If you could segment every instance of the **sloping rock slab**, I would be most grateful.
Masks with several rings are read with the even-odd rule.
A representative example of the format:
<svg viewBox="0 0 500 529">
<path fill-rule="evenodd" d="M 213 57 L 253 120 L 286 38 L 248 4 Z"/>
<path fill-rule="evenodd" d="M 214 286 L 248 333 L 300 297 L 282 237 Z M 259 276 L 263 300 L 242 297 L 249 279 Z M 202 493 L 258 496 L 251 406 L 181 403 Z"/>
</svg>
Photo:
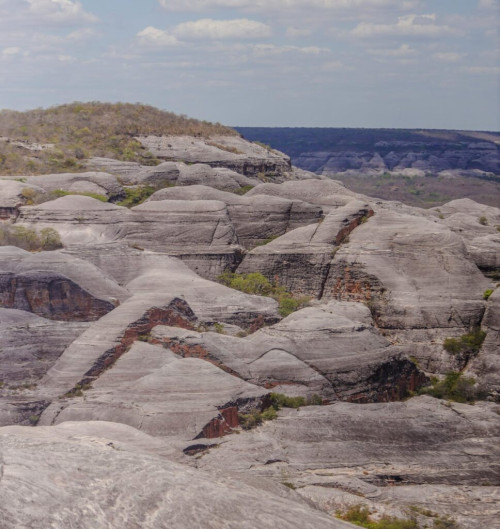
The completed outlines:
<svg viewBox="0 0 500 529">
<path fill-rule="evenodd" d="M 81 529 L 107 529 L 111 527 L 123 527 L 129 529 L 182 529 L 199 527 L 217 529 L 295 529 L 298 523 L 302 529 L 344 529 L 352 526 L 317 511 L 294 493 L 278 487 L 250 486 L 241 481 L 192 469 L 150 453 L 156 449 L 155 441 L 129 427 L 119 425 L 74 423 L 53 428 L 34 428 L 12 427 L 0 429 L 1 476 L 0 491 L 0 516 L 4 529 L 51 527 L 55 529 L 74 527 Z"/>
</svg>

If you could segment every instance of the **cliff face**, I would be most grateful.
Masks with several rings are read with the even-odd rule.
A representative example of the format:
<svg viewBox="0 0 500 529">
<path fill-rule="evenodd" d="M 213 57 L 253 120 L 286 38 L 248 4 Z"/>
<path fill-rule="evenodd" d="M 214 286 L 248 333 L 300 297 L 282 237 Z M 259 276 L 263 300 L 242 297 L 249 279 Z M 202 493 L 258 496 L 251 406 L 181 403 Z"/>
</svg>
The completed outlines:
<svg viewBox="0 0 500 529">
<path fill-rule="evenodd" d="M 494 132 L 376 129 L 237 128 L 243 135 L 251 140 L 264 142 L 287 153 L 294 165 L 317 174 L 342 180 L 349 188 L 365 194 L 386 199 L 401 200 L 410 204 L 427 207 L 455 199 L 471 197 L 482 203 L 498 207 L 500 203 L 499 179 L 500 175 L 499 155 L 500 135 Z"/>
<path fill-rule="evenodd" d="M 299 167 L 320 174 L 330 175 L 355 170 L 360 173 L 373 174 L 377 172 L 392 171 L 396 172 L 411 169 L 436 174 L 444 171 L 457 170 L 468 171 L 473 175 L 481 172 L 499 174 L 499 134 L 492 132 L 445 131 L 431 130 L 365 129 L 265 128 L 240 127 L 236 128 L 247 138 L 254 141 L 258 140 L 266 143 L 289 154 L 293 163 Z"/>
<path fill-rule="evenodd" d="M 57 230 L 65 247 L 56 251 L 29 252 L 13 247 L 0 247 L 0 443 L 3 456 L 0 489 L 0 515 L 9 529 L 34 519 L 39 526 L 84 526 L 89 506 L 103 515 L 91 527 L 106 527 L 135 516 L 144 527 L 212 527 L 350 527 L 333 516 L 344 506 L 362 503 L 375 512 L 405 517 L 411 505 L 422 526 L 426 523 L 422 510 L 457 518 L 464 529 L 494 524 L 494 498 L 499 385 L 497 291 L 500 256 L 500 210 L 468 200 L 453 201 L 437 209 L 425 210 L 357 194 L 336 181 L 292 168 L 285 156 L 231 135 L 208 141 L 192 137 L 139 138 L 163 162 L 155 167 L 101 158 L 91 160 L 101 172 L 34 177 L 45 202 L 24 204 L 18 182 L 7 177 L 0 181 L 10 194 L 0 206 L 13 208 L 12 228 Z M 414 396 L 435 377 L 431 394 L 439 396 L 439 380 L 455 384 L 450 402 L 426 395 Z M 115 202 L 147 188 L 147 200 L 129 209 Z M 28 508 L 15 502 L 19 485 L 32 500 Z M 108 202 L 88 196 L 98 185 Z M 73 194 L 56 198 L 51 194 L 56 188 Z M 119 483 L 135 483 L 133 494 Z M 451 339 L 457 350 L 443 345 Z M 115 503 L 127 506 L 115 513 Z"/>
</svg>

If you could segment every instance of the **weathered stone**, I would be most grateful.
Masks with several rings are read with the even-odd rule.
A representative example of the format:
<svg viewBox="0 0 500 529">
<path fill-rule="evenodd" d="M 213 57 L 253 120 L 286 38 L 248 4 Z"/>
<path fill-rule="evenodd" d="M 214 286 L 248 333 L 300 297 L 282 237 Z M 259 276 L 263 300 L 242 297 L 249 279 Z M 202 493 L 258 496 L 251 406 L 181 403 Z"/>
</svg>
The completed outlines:
<svg viewBox="0 0 500 529">
<path fill-rule="evenodd" d="M 500 432 L 496 405 L 483 403 L 474 406 L 444 402 L 428 397 L 418 397 L 405 402 L 363 405 L 340 402 L 327 406 L 281 411 L 277 420 L 266 422 L 263 426 L 235 437 L 227 437 L 216 450 L 211 450 L 202 457 L 199 466 L 205 469 L 218 468 L 223 464 L 241 475 L 252 474 L 261 478 L 270 477 L 278 481 L 285 479 L 293 484 L 298 492 L 331 514 L 355 504 L 366 504 L 376 512 L 408 517 L 408 506 L 413 505 L 456 518 L 461 526 L 468 529 L 495 524 L 496 516 L 494 486 L 498 484 L 498 440 Z M 486 501 L 470 505 L 471 499 L 480 496 L 480 488 Z"/>
<path fill-rule="evenodd" d="M 360 304 L 333 301 L 329 304 L 303 309 L 293 314 L 274 326 L 262 329 L 244 339 L 213 333 L 199 333 L 159 326 L 152 332 L 153 343 L 163 343 L 167 348 L 184 357 L 194 357 L 204 359 L 241 378 L 279 392 L 308 395 L 317 393 L 330 400 L 338 399 L 362 402 L 387 401 L 398 399 L 421 385 L 426 378 L 407 359 L 372 327 L 369 310 Z"/>
<path fill-rule="evenodd" d="M 208 139 L 185 136 L 150 136 L 136 138 L 146 148 L 157 157 L 169 161 L 181 161 L 195 163 L 203 163 L 215 167 L 224 167 L 244 175 L 255 176 L 260 173 L 275 173 L 278 178 L 291 168 L 290 161 L 286 155 L 277 151 L 266 149 L 258 145 L 247 141 L 237 136 L 215 136 Z"/>
<path fill-rule="evenodd" d="M 20 206 L 26 204 L 27 200 L 26 191 L 43 195 L 44 191 L 42 188 L 22 182 L 6 179 L 9 177 L 2 177 L 0 180 L 0 220 L 6 220 L 17 217 Z"/>
<path fill-rule="evenodd" d="M 191 186 L 187 187 L 170 188 L 161 190 L 150 197 L 149 201 L 164 200 L 172 201 L 177 200 L 191 201 L 200 200 L 217 200 L 226 203 L 228 215 L 236 233 L 240 244 L 248 249 L 271 238 L 279 236 L 298 227 L 316 222 L 321 218 L 322 212 L 321 208 L 306 203 L 299 200 L 290 200 L 277 197 L 259 195 L 251 197 L 241 196 L 204 186 Z"/>
<path fill-rule="evenodd" d="M 163 348 L 136 341 L 111 367 L 93 378 L 92 387 L 83 391 L 85 398 L 77 397 L 55 402 L 42 415 L 40 424 L 57 424 L 67 421 L 89 421 L 96 420 L 111 421 L 127 424 L 152 435 L 166 437 L 179 437 L 185 439 L 220 437 L 238 425 L 237 410 L 248 406 L 259 407 L 263 396 L 267 394 L 266 390 L 250 384 L 221 370 L 207 362 L 193 358 L 182 359 Z"/>
<path fill-rule="evenodd" d="M 77 193 L 91 193 L 101 195 L 110 198 L 117 198 L 124 195 L 123 189 L 116 177 L 108 173 L 102 172 L 86 172 L 82 173 L 61 173 L 26 177 L 26 183 L 37 186 L 48 192 L 60 190 Z"/>
<path fill-rule="evenodd" d="M 8 427 L 0 429 L 0 443 L 2 479 L 0 483 L 0 516 L 4 529 L 51 527 L 57 529 L 76 527 L 83 529 L 104 529 L 121 526 L 131 529 L 183 529 L 203 526 L 208 529 L 295 529 L 298 525 L 304 529 L 347 529 L 353 526 L 318 511 L 294 492 L 262 480 L 249 483 L 223 476 L 217 472 L 202 472 L 171 461 L 156 454 L 168 451 L 164 444 L 127 426 L 101 422 L 97 423 L 69 423 L 49 428 Z"/>
<path fill-rule="evenodd" d="M 12 247 L 1 247 L 0 252 L 0 306 L 28 311 L 50 319 L 72 321 L 94 321 L 110 311 L 130 295 L 93 265 L 59 252 L 43 252 L 34 254 Z"/>
</svg>

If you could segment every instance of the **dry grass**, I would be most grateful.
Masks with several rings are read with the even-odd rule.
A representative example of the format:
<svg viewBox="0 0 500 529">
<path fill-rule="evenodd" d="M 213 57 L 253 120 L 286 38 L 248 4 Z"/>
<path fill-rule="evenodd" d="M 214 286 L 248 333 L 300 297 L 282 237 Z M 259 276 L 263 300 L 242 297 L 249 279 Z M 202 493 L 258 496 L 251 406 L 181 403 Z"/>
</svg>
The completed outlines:
<svg viewBox="0 0 500 529">
<path fill-rule="evenodd" d="M 126 161 L 133 161 L 148 165 L 155 165 L 159 162 L 135 140 L 134 136 L 157 135 L 189 135 L 207 138 L 218 134 L 235 135 L 235 131 L 219 124 L 213 124 L 160 110 L 151 106 L 139 104 L 118 103 L 114 104 L 97 102 L 83 103 L 78 102 L 45 109 L 37 109 L 25 112 L 0 110 L 0 136 L 10 141 L 0 141 L 0 173 L 15 175 L 45 174 L 55 172 L 80 171 L 84 169 L 84 160 L 92 156 L 106 157 Z M 54 144 L 53 148 L 34 150 L 26 148 L 32 143 L 43 144 Z"/>
</svg>

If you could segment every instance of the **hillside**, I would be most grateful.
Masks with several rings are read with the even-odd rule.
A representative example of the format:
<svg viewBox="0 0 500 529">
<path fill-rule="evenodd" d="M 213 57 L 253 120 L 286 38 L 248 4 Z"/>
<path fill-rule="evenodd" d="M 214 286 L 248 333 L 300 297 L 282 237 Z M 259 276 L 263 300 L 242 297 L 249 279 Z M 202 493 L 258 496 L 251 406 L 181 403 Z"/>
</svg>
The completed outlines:
<svg viewBox="0 0 500 529">
<path fill-rule="evenodd" d="M 494 527 L 498 516 L 500 414 L 500 209 L 462 198 L 428 210 L 362 195 L 325 176 L 294 168 L 285 154 L 248 141 L 226 129 L 172 129 L 168 123 L 126 129 L 108 125 L 103 114 L 91 137 L 105 141 L 108 128 L 121 138 L 137 142 L 138 161 L 116 159 L 125 155 L 97 149 L 80 161 L 85 171 L 34 175 L 3 175 L 0 180 L 0 517 L 2 529 L 34 528 L 231 529 L 355 529 L 357 521 L 373 529 L 470 529 Z M 33 134 L 33 140 L 47 141 L 48 136 Z"/>
<path fill-rule="evenodd" d="M 84 103 L 77 102 L 46 109 L 39 109 L 23 112 L 0 110 L 0 174 L 23 175 L 42 174 L 84 170 L 86 160 L 94 156 L 111 158 L 117 160 L 139 162 L 145 165 L 156 165 L 159 161 L 134 138 L 138 136 L 170 136 L 184 135 L 206 138 L 218 135 L 236 135 L 235 131 L 227 127 L 181 116 L 146 105 L 122 103 L 113 104 L 96 102 Z"/>
<path fill-rule="evenodd" d="M 485 204 L 496 206 L 500 205 L 500 177 L 499 156 L 500 134 L 492 132 L 438 130 L 307 128 L 267 128 L 237 127 L 238 131 L 251 141 L 260 141 L 286 153 L 297 167 L 343 181 L 351 189 L 368 195 L 424 207 L 436 206 L 450 200 L 468 197 Z"/>
</svg>

